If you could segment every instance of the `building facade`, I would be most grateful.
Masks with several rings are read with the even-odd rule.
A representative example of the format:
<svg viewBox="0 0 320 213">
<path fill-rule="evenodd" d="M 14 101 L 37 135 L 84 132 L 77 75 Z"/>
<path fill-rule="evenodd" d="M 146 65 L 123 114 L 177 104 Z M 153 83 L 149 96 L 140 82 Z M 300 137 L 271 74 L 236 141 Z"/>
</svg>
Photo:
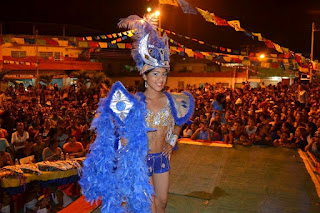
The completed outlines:
<svg viewBox="0 0 320 213">
<path fill-rule="evenodd" d="M 5 78 L 10 79 L 14 79 L 18 82 L 26 84 L 24 86 L 35 84 L 36 78 L 42 75 L 53 75 L 54 79 L 51 83 L 57 83 L 59 87 L 67 86 L 68 84 L 72 83 L 73 79 L 69 77 L 71 72 L 85 70 L 92 72 L 102 71 L 102 63 L 90 59 L 90 52 L 88 47 L 81 47 L 74 37 L 58 37 L 52 38 L 52 36 L 35 36 L 13 35 L 6 35 L 1 37 L 0 48 L 0 71 L 6 73 Z"/>
</svg>

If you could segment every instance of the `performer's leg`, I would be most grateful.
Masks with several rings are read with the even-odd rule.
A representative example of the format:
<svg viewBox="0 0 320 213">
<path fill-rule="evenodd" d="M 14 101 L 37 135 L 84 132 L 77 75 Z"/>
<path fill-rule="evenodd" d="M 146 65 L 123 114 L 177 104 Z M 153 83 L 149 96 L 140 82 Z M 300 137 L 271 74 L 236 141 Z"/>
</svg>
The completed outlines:
<svg viewBox="0 0 320 213">
<path fill-rule="evenodd" d="M 156 196 L 152 195 L 152 203 L 151 207 L 152 213 L 156 213 L 157 212 L 156 209 L 155 201 L 155 197 Z M 150 177 L 150 183 L 154 189 L 153 179 L 154 178 Z"/>
<path fill-rule="evenodd" d="M 164 172 L 166 173 L 154 173 L 152 177 L 151 178 L 153 183 L 155 195 L 156 195 L 155 200 L 156 213 L 164 213 L 166 208 L 168 199 L 169 181 L 169 172 Z"/>
</svg>

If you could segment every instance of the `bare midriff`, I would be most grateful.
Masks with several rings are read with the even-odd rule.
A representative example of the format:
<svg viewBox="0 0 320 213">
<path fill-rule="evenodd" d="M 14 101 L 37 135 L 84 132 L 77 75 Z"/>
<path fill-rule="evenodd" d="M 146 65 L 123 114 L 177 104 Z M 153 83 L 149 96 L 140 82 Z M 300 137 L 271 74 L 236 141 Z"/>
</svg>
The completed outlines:
<svg viewBox="0 0 320 213">
<path fill-rule="evenodd" d="M 162 152 L 162 151 L 164 147 L 167 142 L 168 134 L 171 134 L 174 124 L 174 120 L 172 116 L 170 105 L 169 102 L 167 105 L 156 114 L 151 111 L 148 110 L 148 113 L 146 119 L 147 124 L 149 128 L 156 129 L 156 131 L 150 132 L 148 132 L 149 150 L 150 148 L 149 153 L 157 153 Z"/>
</svg>

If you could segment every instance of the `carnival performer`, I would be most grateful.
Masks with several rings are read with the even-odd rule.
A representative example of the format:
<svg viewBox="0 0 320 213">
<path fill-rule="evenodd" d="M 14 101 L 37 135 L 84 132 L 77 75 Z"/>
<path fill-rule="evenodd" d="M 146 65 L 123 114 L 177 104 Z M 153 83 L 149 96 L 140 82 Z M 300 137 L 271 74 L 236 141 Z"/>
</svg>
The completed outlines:
<svg viewBox="0 0 320 213">
<path fill-rule="evenodd" d="M 181 131 L 181 126 L 188 122 L 193 112 L 194 100 L 190 93 L 172 94 L 165 91 L 165 86 L 170 69 L 169 60 L 169 48 L 166 34 L 161 39 L 152 24 L 152 17 L 143 18 L 133 15 L 120 21 L 119 27 L 125 27 L 135 31 L 132 56 L 144 81 L 144 89 L 135 96 L 129 94 L 119 81 L 114 84 L 106 99 L 101 99 L 98 110 L 99 116 L 94 120 L 93 125 L 97 132 L 97 138 L 90 148 L 90 152 L 84 163 L 83 176 L 79 183 L 87 200 L 93 201 L 98 199 L 102 199 L 102 212 L 165 212 L 168 198 L 170 161 L 169 157 Z M 111 119 L 111 122 L 105 119 Z"/>
</svg>

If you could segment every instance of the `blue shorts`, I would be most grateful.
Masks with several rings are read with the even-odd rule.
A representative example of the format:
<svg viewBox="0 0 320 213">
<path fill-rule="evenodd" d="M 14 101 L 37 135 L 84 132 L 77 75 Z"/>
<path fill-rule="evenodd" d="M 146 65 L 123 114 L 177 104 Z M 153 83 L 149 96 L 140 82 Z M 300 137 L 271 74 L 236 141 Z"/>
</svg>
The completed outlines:
<svg viewBox="0 0 320 213">
<path fill-rule="evenodd" d="M 161 153 L 151 153 L 147 155 L 147 165 L 149 169 L 148 174 L 150 177 L 154 174 L 152 173 L 164 173 L 170 170 L 170 165 L 169 158 Z"/>
</svg>

